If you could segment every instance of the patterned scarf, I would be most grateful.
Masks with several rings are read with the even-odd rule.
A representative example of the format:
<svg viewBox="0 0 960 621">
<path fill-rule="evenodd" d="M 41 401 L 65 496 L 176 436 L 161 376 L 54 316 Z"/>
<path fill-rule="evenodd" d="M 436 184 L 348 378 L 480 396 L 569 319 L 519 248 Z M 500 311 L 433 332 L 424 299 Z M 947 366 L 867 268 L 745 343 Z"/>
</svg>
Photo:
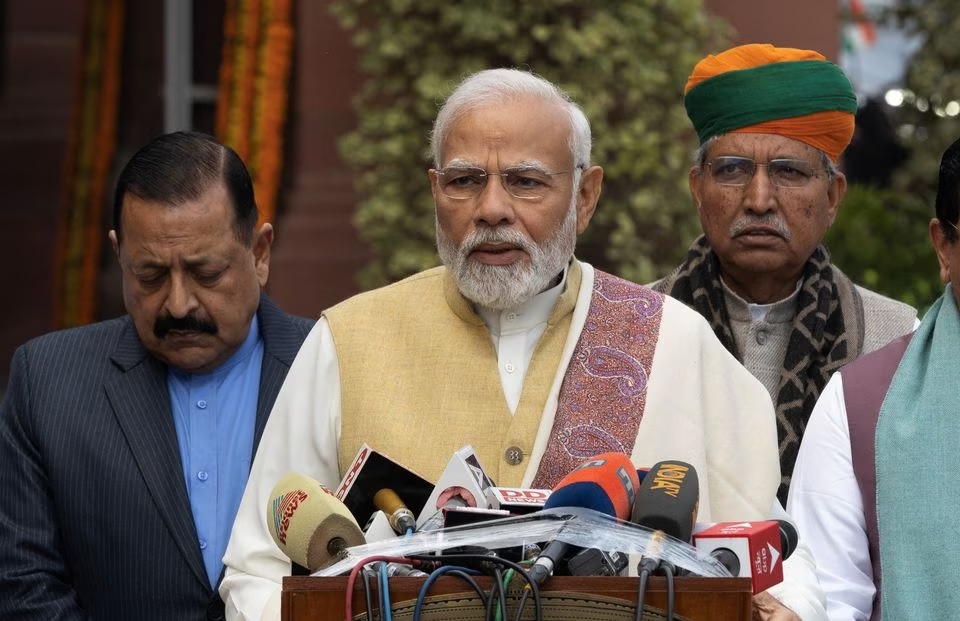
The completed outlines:
<svg viewBox="0 0 960 621">
<path fill-rule="evenodd" d="M 777 422 L 782 481 L 778 493 L 781 502 L 785 504 L 794 464 L 805 427 L 813 407 L 829 377 L 840 367 L 859 356 L 863 343 L 863 316 L 862 301 L 853 283 L 831 264 L 826 247 L 819 245 L 804 267 L 797 303 L 797 308 L 779 381 L 775 406 Z M 719 262 L 703 235 L 691 245 L 686 259 L 673 274 L 657 283 L 653 288 L 683 302 L 704 316 L 721 342 L 739 361 L 744 362 L 734 339 L 720 277 Z"/>
</svg>

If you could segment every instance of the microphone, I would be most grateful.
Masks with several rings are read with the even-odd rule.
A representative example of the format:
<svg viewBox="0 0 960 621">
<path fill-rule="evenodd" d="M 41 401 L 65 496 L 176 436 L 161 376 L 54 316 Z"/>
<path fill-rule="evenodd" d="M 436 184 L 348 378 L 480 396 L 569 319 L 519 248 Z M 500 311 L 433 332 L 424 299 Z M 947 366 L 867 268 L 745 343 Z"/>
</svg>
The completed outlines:
<svg viewBox="0 0 960 621">
<path fill-rule="evenodd" d="M 454 453 L 426 500 L 420 513 L 417 517 L 418 529 L 422 531 L 436 530 L 445 526 L 444 512 L 446 509 L 467 507 L 490 508 L 490 491 L 494 483 L 485 472 L 474 449 L 469 445 L 465 445 Z"/>
<path fill-rule="evenodd" d="M 633 506 L 639 484 L 636 469 L 626 454 L 611 452 L 592 457 L 559 481 L 547 499 L 543 509 L 571 507 L 592 509 L 622 520 L 627 519 Z M 546 545 L 528 571 L 533 582 L 539 585 L 554 572 L 557 563 L 576 547 L 558 540 L 554 540 Z"/>
<path fill-rule="evenodd" d="M 633 508 L 631 522 L 686 542 L 690 541 L 697 515 L 699 502 L 699 482 L 696 470 L 691 464 L 676 460 L 660 461 L 652 466 L 642 480 Z M 660 539 L 655 538 L 651 543 L 649 554 L 644 555 L 640 562 L 640 570 L 654 571 L 662 564 L 656 552 Z"/>
<path fill-rule="evenodd" d="M 382 488 L 374 494 L 373 501 L 375 507 L 379 510 L 383 511 L 387 518 L 392 529 L 399 534 L 405 534 L 416 530 L 416 520 L 413 513 L 403 502 L 394 490 L 387 488 Z"/>
<path fill-rule="evenodd" d="M 796 547 L 798 540 L 797 531 L 791 523 L 783 520 L 768 520 L 751 522 L 725 522 L 714 524 L 693 535 L 696 549 L 704 551 L 718 560 L 736 577 L 750 577 L 754 594 L 761 592 L 782 581 L 783 577 L 782 560 L 788 557 Z"/>
<path fill-rule="evenodd" d="M 498 487 L 494 487 L 490 490 L 492 498 L 492 507 L 508 510 L 512 515 L 522 515 L 538 511 L 543 509 L 550 494 L 550 490 L 542 489 Z"/>
<path fill-rule="evenodd" d="M 411 511 L 416 512 L 421 510 L 433 486 L 429 481 L 385 455 L 363 443 L 336 490 L 336 495 L 347 507 L 359 524 L 366 524 L 377 511 L 373 497 L 380 489 L 388 488 L 394 491 Z"/>
<path fill-rule="evenodd" d="M 429 574 L 410 565 L 396 562 L 391 562 L 386 565 L 388 577 L 427 577 Z"/>
<path fill-rule="evenodd" d="M 629 563 L 628 555 L 616 551 L 608 552 L 594 548 L 589 548 L 580 551 L 571 557 L 567 562 L 567 572 L 572 576 L 617 576 L 626 568 Z"/>
<path fill-rule="evenodd" d="M 784 559 L 788 558 L 797 547 L 799 540 L 799 535 L 795 525 L 788 521 L 780 519 L 776 520 L 780 532 L 781 550 Z"/>
<path fill-rule="evenodd" d="M 544 509 L 567 507 L 588 508 L 622 520 L 628 520 L 633 507 L 639 485 L 636 469 L 624 453 L 610 452 L 591 457 L 559 481 L 544 503 Z"/>
<path fill-rule="evenodd" d="M 347 507 L 317 481 L 303 474 L 291 472 L 283 476 L 271 492 L 266 509 L 268 529 L 274 541 L 289 559 L 313 572 L 344 556 L 346 548 L 365 543 L 363 533 Z"/>
<path fill-rule="evenodd" d="M 659 461 L 648 472 L 641 483 L 633 508 L 631 519 L 633 523 L 655 530 L 661 530 L 666 534 L 685 542 L 690 541 L 699 505 L 699 483 L 697 471 L 692 465 L 681 461 Z"/>
</svg>

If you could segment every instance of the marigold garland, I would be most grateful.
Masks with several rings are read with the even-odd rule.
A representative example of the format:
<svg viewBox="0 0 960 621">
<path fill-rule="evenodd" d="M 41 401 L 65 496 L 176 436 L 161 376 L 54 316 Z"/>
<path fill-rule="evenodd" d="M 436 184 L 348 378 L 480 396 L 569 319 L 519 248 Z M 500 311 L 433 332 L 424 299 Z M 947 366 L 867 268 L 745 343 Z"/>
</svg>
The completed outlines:
<svg viewBox="0 0 960 621">
<path fill-rule="evenodd" d="M 117 110 L 120 76 L 123 27 L 123 0 L 88 0 L 85 9 L 85 17 L 77 75 L 77 94 L 65 161 L 58 232 L 57 254 L 54 264 L 54 323 L 56 327 L 66 327 L 90 323 L 96 319 L 97 284 L 103 236 L 102 220 L 106 184 L 116 143 Z"/>
<path fill-rule="evenodd" d="M 236 151 L 245 160 L 251 173 L 262 223 L 273 220 L 282 164 L 284 124 L 286 119 L 289 74 L 293 49 L 293 35 L 290 0 L 228 0 L 224 22 L 224 46 L 221 65 L 216 128 L 217 136 Z"/>
</svg>

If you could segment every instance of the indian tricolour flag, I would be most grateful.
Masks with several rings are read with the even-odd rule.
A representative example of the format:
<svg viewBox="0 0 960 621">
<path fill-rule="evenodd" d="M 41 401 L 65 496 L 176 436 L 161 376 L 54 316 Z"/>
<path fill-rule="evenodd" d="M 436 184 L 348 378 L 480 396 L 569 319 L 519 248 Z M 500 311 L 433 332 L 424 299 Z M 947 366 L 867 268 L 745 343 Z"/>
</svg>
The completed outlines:
<svg viewBox="0 0 960 621">
<path fill-rule="evenodd" d="M 845 0 L 849 10 L 848 21 L 843 29 L 843 48 L 845 52 L 850 53 L 862 52 L 875 44 L 877 36 L 875 25 L 871 19 L 865 6 L 863 0 Z"/>
</svg>

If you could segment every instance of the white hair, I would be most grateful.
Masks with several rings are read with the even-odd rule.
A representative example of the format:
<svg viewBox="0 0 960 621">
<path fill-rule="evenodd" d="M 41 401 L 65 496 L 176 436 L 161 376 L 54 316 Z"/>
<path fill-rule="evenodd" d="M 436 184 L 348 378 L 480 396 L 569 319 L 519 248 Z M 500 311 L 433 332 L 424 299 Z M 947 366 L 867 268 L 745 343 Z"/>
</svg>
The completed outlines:
<svg viewBox="0 0 960 621">
<path fill-rule="evenodd" d="M 431 132 L 431 151 L 435 166 L 439 168 L 442 164 L 440 151 L 451 126 L 466 113 L 493 104 L 500 104 L 527 96 L 535 97 L 547 102 L 557 103 L 566 110 L 570 118 L 570 131 L 569 142 L 574 168 L 585 168 L 589 166 L 592 143 L 590 125 L 583 111 L 566 93 L 550 82 L 532 73 L 522 70 L 501 68 L 481 71 L 473 74 L 464 79 L 447 99 L 440 109 Z"/>
</svg>

